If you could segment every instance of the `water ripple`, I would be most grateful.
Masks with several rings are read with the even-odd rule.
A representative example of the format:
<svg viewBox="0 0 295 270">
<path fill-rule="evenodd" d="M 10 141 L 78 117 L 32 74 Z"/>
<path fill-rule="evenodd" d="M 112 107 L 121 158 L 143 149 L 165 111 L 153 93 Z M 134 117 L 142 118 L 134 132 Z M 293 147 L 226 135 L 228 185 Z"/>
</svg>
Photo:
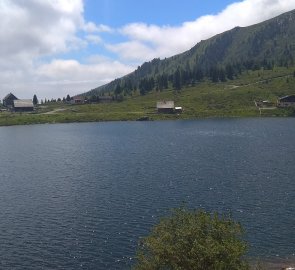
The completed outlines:
<svg viewBox="0 0 295 270">
<path fill-rule="evenodd" d="M 148 234 L 152 226 L 173 207 L 177 207 L 184 202 L 190 207 L 200 207 L 204 209 L 230 213 L 244 225 L 251 247 L 248 256 L 294 258 L 295 236 L 294 224 L 295 192 L 294 178 L 295 172 L 294 119 L 232 119 L 212 120 L 142 123 L 105 123 L 33 126 L 0 128 L 0 150 L 1 154 L 0 181 L 0 269 L 129 269 L 135 255 L 138 240 Z"/>
</svg>

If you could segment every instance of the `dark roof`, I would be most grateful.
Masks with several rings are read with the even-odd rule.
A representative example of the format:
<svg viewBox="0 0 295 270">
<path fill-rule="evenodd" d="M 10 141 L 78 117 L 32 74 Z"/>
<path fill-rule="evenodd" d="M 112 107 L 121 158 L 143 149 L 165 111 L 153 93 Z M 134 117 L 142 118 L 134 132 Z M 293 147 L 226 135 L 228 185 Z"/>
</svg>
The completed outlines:
<svg viewBox="0 0 295 270">
<path fill-rule="evenodd" d="M 289 95 L 279 98 L 279 101 L 282 102 L 295 102 L 295 95 Z"/>
<path fill-rule="evenodd" d="M 4 100 L 11 99 L 15 99 L 13 100 L 17 99 L 17 97 L 11 93 L 7 94 L 3 99 Z"/>
</svg>

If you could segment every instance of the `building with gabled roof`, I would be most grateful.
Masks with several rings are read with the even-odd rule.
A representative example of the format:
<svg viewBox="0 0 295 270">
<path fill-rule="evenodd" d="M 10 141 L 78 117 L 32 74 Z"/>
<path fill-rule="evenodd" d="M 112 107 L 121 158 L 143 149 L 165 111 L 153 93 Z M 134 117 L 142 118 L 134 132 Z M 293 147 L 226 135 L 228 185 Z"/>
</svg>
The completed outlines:
<svg viewBox="0 0 295 270">
<path fill-rule="evenodd" d="M 34 109 L 33 101 L 29 99 L 17 99 L 19 100 L 14 100 L 13 105 L 13 110 L 16 112 L 31 111 L 35 110 Z"/>
<path fill-rule="evenodd" d="M 8 107 L 13 107 L 13 103 L 15 99 L 16 101 L 18 98 L 14 95 L 11 93 L 8 94 L 4 97 L 2 103 L 3 101 L 3 106 Z"/>
<path fill-rule="evenodd" d="M 73 104 L 84 104 L 85 102 L 85 98 L 82 96 L 76 96 L 72 98 L 70 103 Z"/>
<path fill-rule="evenodd" d="M 295 107 L 295 95 L 288 95 L 283 97 L 282 97 L 278 99 L 277 106 L 280 107 Z"/>
<path fill-rule="evenodd" d="M 160 113 L 174 113 L 174 101 L 158 101 L 157 104 L 157 111 Z"/>
</svg>

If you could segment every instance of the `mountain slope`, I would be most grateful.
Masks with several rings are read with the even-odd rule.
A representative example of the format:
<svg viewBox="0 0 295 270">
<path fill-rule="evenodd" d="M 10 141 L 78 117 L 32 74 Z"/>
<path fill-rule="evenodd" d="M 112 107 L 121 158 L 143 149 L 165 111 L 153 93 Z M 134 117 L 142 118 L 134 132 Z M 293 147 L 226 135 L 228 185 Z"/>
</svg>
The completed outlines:
<svg viewBox="0 0 295 270">
<path fill-rule="evenodd" d="M 205 77 L 211 78 L 215 82 L 232 79 L 244 70 L 253 70 L 261 68 L 270 69 L 274 66 L 293 66 L 295 57 L 295 9 L 277 17 L 255 25 L 247 27 L 237 27 L 199 43 L 189 50 L 183 53 L 163 60 L 157 59 L 145 63 L 133 72 L 121 78 L 94 89 L 84 94 L 85 96 L 97 95 L 103 92 L 113 92 L 118 95 L 123 92 L 127 94 L 131 93 L 135 89 L 139 89 L 143 95 L 153 89 L 164 89 L 168 87 L 168 84 L 172 84 L 174 88 L 178 87 L 176 83 L 177 78 L 179 77 L 183 85 L 201 80 Z"/>
</svg>

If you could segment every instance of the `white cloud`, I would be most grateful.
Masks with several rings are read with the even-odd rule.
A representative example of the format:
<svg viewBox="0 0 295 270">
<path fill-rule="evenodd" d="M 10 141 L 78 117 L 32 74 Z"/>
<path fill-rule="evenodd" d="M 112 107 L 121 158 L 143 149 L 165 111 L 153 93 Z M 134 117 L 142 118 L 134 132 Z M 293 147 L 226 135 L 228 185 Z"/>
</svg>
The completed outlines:
<svg viewBox="0 0 295 270">
<path fill-rule="evenodd" d="M 73 82 L 82 81 L 93 81 L 97 83 L 102 80 L 108 80 L 112 78 L 117 75 L 122 76 L 131 71 L 131 67 L 129 67 L 117 61 L 113 61 L 106 59 L 100 59 L 100 61 L 94 64 L 94 60 L 91 64 L 82 64 L 75 60 L 65 60 L 55 59 L 51 63 L 42 65 L 38 69 L 38 74 L 44 78 L 53 79 L 59 81 L 65 81 L 69 80 Z"/>
<path fill-rule="evenodd" d="M 18 97 L 30 97 L 35 93 L 42 97 L 52 97 L 59 96 L 63 91 L 79 93 L 88 90 L 116 77 L 121 76 L 131 71 L 129 66 L 115 62 L 106 59 L 86 64 L 82 64 L 75 60 L 49 60 L 53 57 L 75 50 L 78 54 L 80 49 L 86 49 L 89 43 L 98 44 L 102 42 L 101 37 L 93 33 L 112 32 L 111 28 L 105 25 L 97 25 L 92 22 L 86 22 L 84 18 L 84 4 L 82 0 L 0 0 L 0 86 L 0 98 L 4 97 L 7 93 L 13 91 Z M 81 31 L 87 34 L 84 38 L 77 34 Z"/>
<path fill-rule="evenodd" d="M 0 57 L 5 57 L 8 55 L 15 55 L 26 54 L 32 57 L 37 57 L 66 51 L 69 45 L 75 44 L 80 41 L 75 36 L 76 31 L 83 22 L 82 12 L 83 8 L 81 1 L 74 0 L 56 1 L 58 0 L 51 1 L 47 0 L 41 1 L 34 0 L 26 1 L 17 0 L 11 1 L 8 0 L 0 2 L 0 43 L 1 41 Z"/>
<path fill-rule="evenodd" d="M 182 52 L 189 49 L 202 40 L 207 39 L 217 34 L 238 26 L 248 26 L 268 19 L 295 8 L 295 0 L 245 0 L 229 5 L 226 9 L 215 15 L 211 15 L 203 16 L 191 22 L 185 22 L 180 26 L 165 26 L 149 25 L 142 23 L 133 23 L 125 26 L 120 29 L 120 33 L 127 38 L 127 41 L 117 44 L 108 45 L 107 48 L 116 53 L 123 59 L 138 60 L 145 61 L 150 60 L 155 57 L 168 57 Z"/>
<path fill-rule="evenodd" d="M 24 98 L 29 97 L 36 93 L 40 97 L 60 97 L 68 94 L 77 94 L 98 86 L 132 71 L 134 66 L 128 63 L 140 64 L 155 57 L 167 57 L 187 50 L 201 40 L 237 26 L 245 26 L 265 20 L 295 8 L 295 0 L 246 0 L 232 4 L 218 14 L 205 16 L 198 18 L 194 21 L 186 22 L 179 26 L 165 26 L 149 25 L 142 23 L 134 23 L 123 26 L 119 29 L 113 29 L 106 25 L 86 21 L 84 17 L 84 0 L 0 0 L 0 98 L 12 91 L 18 96 Z M 121 62 L 113 60 L 101 55 L 87 56 L 87 49 L 90 44 L 104 48 L 117 55 Z M 60 60 L 62 54 L 76 52 L 71 55 L 80 55 L 80 49 L 87 58 L 83 62 L 76 60 Z M 125 39 L 121 42 L 107 42 L 103 38 L 113 35 L 115 41 Z"/>
<path fill-rule="evenodd" d="M 109 33 L 113 32 L 112 28 L 106 25 L 100 24 L 101 25 L 96 25 L 96 24 L 92 22 L 88 22 L 84 24 L 83 29 L 84 31 L 89 33 L 98 32 L 109 32 Z"/>
<path fill-rule="evenodd" d="M 54 85 L 59 92 L 59 96 L 63 96 L 70 92 L 77 94 L 91 89 L 108 82 L 117 77 L 120 77 L 129 73 L 133 70 L 133 67 L 120 63 L 120 62 L 111 60 L 105 57 L 95 56 L 86 64 L 82 64 L 75 60 L 64 60 L 56 59 L 47 64 L 43 64 L 37 68 L 37 73 L 40 87 L 45 89 L 51 85 Z M 42 96 L 46 96 L 45 92 Z"/>
<path fill-rule="evenodd" d="M 121 77 L 132 71 L 134 67 L 123 64 L 117 61 L 112 60 L 103 56 L 92 56 L 86 64 L 82 64 L 75 60 L 68 60 L 54 59 L 49 63 L 30 67 L 25 72 L 20 69 L 16 71 L 8 71 L 0 74 L 0 81 L 3 81 L 2 86 L 6 91 L 3 96 L 9 92 L 13 91 L 18 98 L 29 98 L 36 94 L 40 98 L 64 97 L 68 94 L 72 95 L 87 91 L 108 82 L 117 77 Z M 10 81 L 13 76 L 14 80 Z"/>
<path fill-rule="evenodd" d="M 102 43 L 102 40 L 100 36 L 96 35 L 87 35 L 86 38 L 86 40 L 93 44 L 98 44 Z"/>
<path fill-rule="evenodd" d="M 153 58 L 155 53 L 151 47 L 147 46 L 141 42 L 140 41 L 132 40 L 134 41 L 125 42 L 113 45 L 109 44 L 105 44 L 107 49 L 120 55 L 121 58 L 133 61 L 140 61 L 145 59 L 149 59 Z"/>
</svg>

